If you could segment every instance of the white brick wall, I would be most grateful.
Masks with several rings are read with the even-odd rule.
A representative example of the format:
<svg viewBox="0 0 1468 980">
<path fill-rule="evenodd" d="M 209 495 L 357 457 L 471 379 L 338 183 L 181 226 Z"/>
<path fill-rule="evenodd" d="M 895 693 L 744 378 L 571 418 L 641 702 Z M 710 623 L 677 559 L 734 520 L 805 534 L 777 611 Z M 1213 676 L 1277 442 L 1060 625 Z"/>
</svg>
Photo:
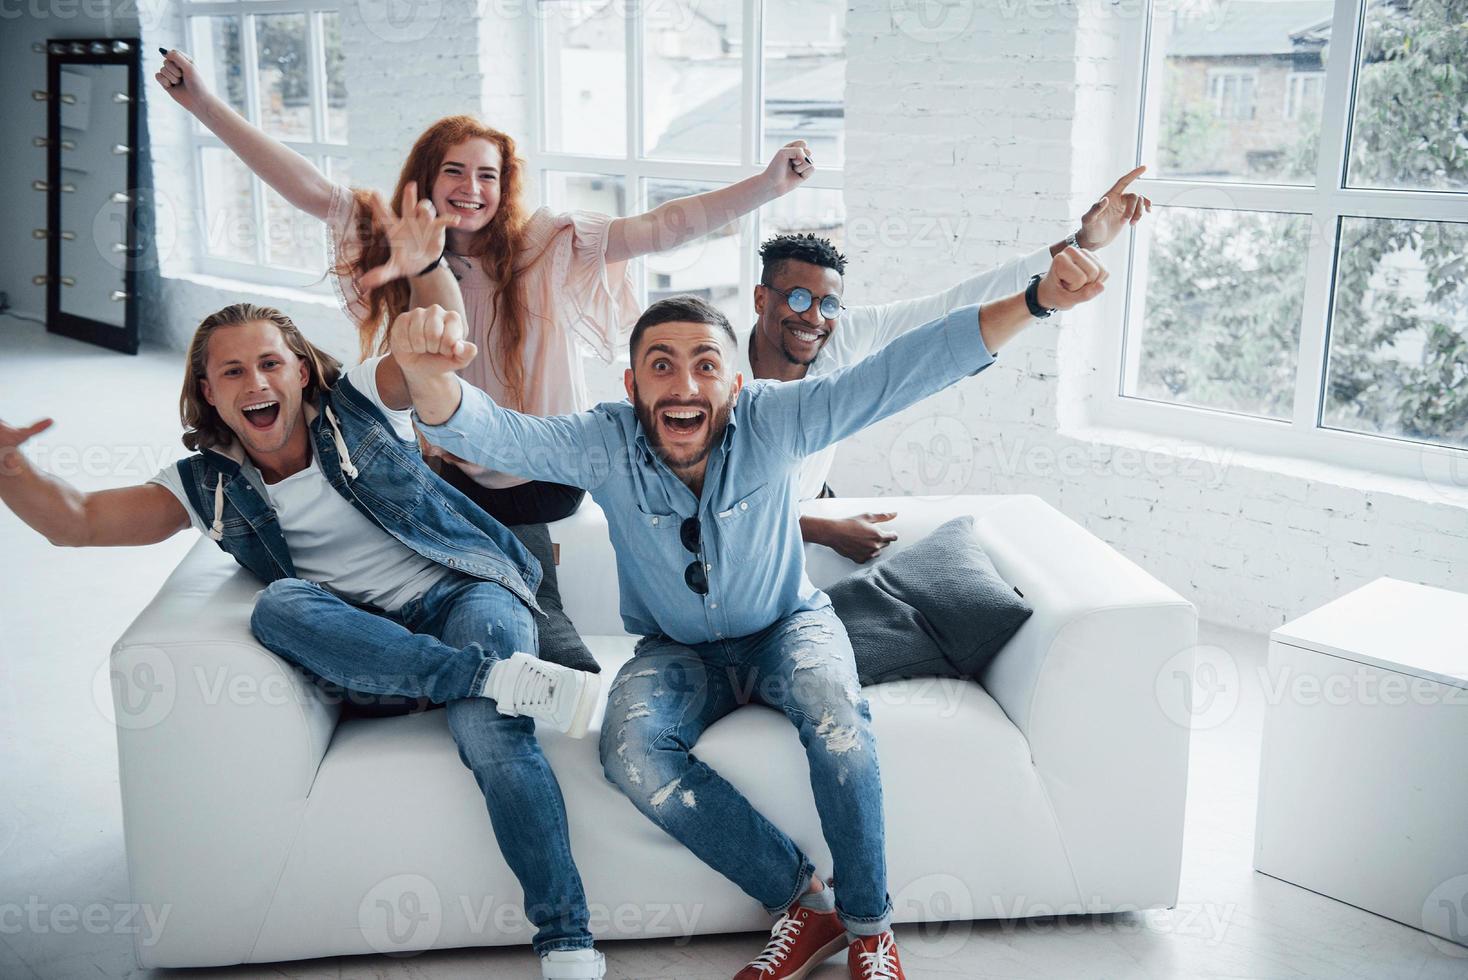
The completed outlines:
<svg viewBox="0 0 1468 980">
<path fill-rule="evenodd" d="M 986 374 L 849 440 L 839 455 L 830 483 L 843 495 L 913 492 L 1034 493 L 1051 502 L 1197 604 L 1203 618 L 1264 631 L 1381 574 L 1468 591 L 1468 509 L 1449 503 L 1450 491 L 1343 474 L 1321 466 L 1287 476 L 1269 463 L 1221 447 L 1200 461 L 1068 435 L 1083 425 L 1099 357 L 1094 338 L 1118 324 L 1074 318 L 1032 325 Z M 877 235 L 853 244 L 846 294 L 859 303 L 942 289 L 967 271 L 1061 238 L 1112 175 L 1104 162 L 1119 155 L 1111 124 L 1130 110 L 1116 92 L 1117 53 L 1122 31 L 1133 29 L 1137 5 L 963 0 L 852 0 L 849 18 L 846 197 L 848 220 L 911 225 L 936 217 L 962 230 L 956 243 Z"/>
</svg>

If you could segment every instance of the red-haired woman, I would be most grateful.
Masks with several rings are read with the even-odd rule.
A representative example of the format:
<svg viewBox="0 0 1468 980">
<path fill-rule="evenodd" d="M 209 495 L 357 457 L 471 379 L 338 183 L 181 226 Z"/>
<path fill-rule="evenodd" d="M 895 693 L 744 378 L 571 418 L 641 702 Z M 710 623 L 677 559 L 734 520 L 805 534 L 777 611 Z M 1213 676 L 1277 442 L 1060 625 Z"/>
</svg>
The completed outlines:
<svg viewBox="0 0 1468 980">
<path fill-rule="evenodd" d="M 813 160 L 803 140 L 783 146 L 761 174 L 714 191 L 668 202 L 645 214 L 621 219 L 586 211 L 559 213 L 543 207 L 527 215 L 522 197 L 523 167 L 510 137 L 465 115 L 440 119 L 419 136 L 402 167 L 391 207 L 378 193 L 335 185 L 305 159 L 250 124 L 208 89 L 202 72 L 180 51 L 169 51 L 155 77 L 171 95 L 289 203 L 329 224 L 340 299 L 359 330 L 364 357 L 380 347 L 391 319 L 407 308 L 435 303 L 462 313 L 482 354 L 462 374 L 502 405 L 541 416 L 582 411 L 590 406 L 578 340 L 609 362 L 639 314 L 627 262 L 640 255 L 679 247 L 794 189 L 814 171 Z M 488 471 L 456 459 L 443 468 L 445 478 L 505 525 L 539 524 L 565 517 L 578 507 L 584 491 Z"/>
</svg>

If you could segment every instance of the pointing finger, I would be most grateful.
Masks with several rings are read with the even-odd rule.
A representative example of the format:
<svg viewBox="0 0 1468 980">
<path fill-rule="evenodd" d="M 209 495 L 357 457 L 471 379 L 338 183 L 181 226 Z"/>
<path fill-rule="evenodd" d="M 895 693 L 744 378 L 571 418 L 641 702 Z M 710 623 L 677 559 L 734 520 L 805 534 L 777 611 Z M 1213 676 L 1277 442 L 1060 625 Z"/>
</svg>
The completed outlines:
<svg viewBox="0 0 1468 980">
<path fill-rule="evenodd" d="M 1119 193 L 1124 191 L 1128 186 L 1145 172 L 1147 168 L 1145 164 L 1137 167 L 1116 181 L 1109 193 Z"/>
</svg>

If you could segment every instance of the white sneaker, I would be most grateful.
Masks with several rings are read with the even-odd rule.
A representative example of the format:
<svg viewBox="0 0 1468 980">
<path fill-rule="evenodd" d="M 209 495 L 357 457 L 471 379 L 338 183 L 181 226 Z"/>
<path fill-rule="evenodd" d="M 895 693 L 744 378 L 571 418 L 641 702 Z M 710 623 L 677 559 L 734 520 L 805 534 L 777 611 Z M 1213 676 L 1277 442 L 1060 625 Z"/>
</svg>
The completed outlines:
<svg viewBox="0 0 1468 980">
<path fill-rule="evenodd" d="M 602 954 L 591 948 L 574 950 L 551 951 L 541 956 L 542 974 L 543 980 L 601 980 L 605 975 L 605 961 Z"/>
<path fill-rule="evenodd" d="M 574 738 L 582 738 L 586 733 L 595 707 L 600 686 L 599 675 L 551 663 L 522 652 L 516 652 L 510 658 L 500 661 L 491 668 L 484 694 L 494 700 L 500 713 L 511 716 L 529 715 Z"/>
</svg>

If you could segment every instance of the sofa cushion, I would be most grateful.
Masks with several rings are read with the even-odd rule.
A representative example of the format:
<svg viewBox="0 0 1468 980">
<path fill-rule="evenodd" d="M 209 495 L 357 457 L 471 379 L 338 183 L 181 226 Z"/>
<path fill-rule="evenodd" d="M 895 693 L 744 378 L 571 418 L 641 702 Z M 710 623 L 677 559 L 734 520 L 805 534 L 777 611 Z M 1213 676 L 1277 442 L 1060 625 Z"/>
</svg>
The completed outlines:
<svg viewBox="0 0 1468 980">
<path fill-rule="evenodd" d="M 1032 614 L 1032 607 L 1000 576 L 976 537 L 973 517 L 965 515 L 944 523 L 927 537 L 886 560 L 859 570 L 826 590 L 850 637 L 860 681 L 864 685 L 919 676 L 967 677 L 977 679 L 990 660 Z"/>
</svg>

